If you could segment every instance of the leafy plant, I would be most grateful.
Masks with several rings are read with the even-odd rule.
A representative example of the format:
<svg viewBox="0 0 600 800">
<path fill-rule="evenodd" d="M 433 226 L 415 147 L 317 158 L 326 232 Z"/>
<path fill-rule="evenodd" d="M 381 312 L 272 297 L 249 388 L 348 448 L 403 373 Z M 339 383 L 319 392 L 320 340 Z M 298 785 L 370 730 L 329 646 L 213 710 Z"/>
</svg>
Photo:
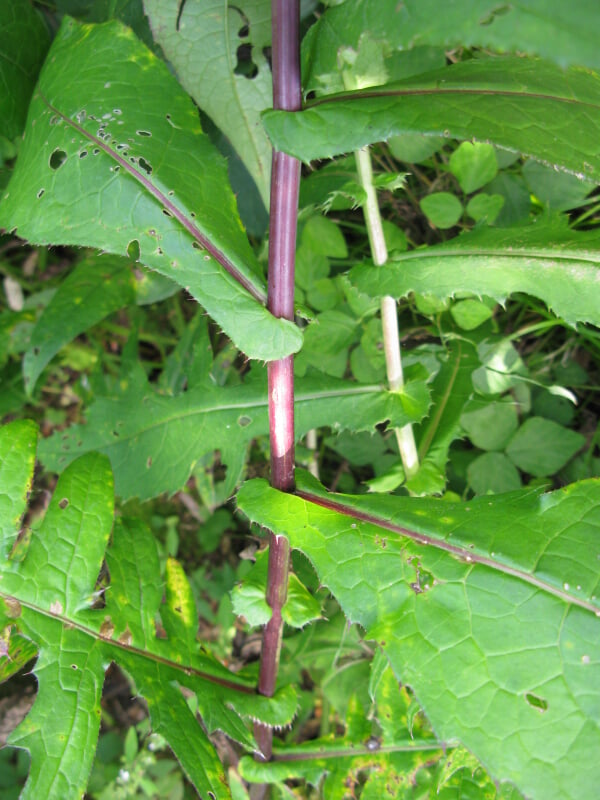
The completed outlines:
<svg viewBox="0 0 600 800">
<path fill-rule="evenodd" d="M 22 0 L 0 14 L 7 42 L 0 74 L 9 87 L 0 116 L 1 224 L 0 257 L 6 302 L 0 314 L 1 410 L 10 419 L 0 432 L 0 676 L 6 681 L 35 660 L 38 697 L 7 742 L 32 756 L 22 797 L 80 797 L 89 785 L 91 796 L 182 795 L 193 787 L 203 797 L 277 797 L 528 798 L 587 800 L 596 796 L 600 720 L 597 411 L 589 390 L 597 379 L 598 263 L 599 13 L 584 2 L 513 3 L 347 0 L 302 4 L 278 0 L 89 3 L 58 0 L 39 9 Z M 153 745 L 139 749 L 134 726 L 106 769 L 107 717 L 93 774 L 105 670 L 115 661 L 147 705 Z M 243 520 L 221 508 L 237 492 L 237 506 L 250 521 L 251 547 Z M 154 750 L 171 747 L 190 785 Z M 12 792 L 24 764 L 9 761 Z M 52 499 L 40 514 L 37 485 Z M 260 661 L 253 632 L 264 625 Z M 46 471 L 33 484 L 36 454 Z"/>
</svg>

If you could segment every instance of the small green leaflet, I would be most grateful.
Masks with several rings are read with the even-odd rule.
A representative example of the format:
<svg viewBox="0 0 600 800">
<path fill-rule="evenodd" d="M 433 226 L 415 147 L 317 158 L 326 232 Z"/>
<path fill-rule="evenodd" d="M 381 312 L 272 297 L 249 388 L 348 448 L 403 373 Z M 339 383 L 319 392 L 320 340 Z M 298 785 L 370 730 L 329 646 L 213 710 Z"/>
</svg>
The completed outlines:
<svg viewBox="0 0 600 800">
<path fill-rule="evenodd" d="M 412 687 L 440 740 L 461 743 L 476 755 L 496 780 L 512 782 L 525 796 L 542 800 L 594 800 L 600 779 L 600 761 L 589 756 L 600 748 L 600 546 L 600 482 L 592 479 L 550 493 L 528 490 L 458 504 L 432 499 L 328 494 L 311 476 L 299 473 L 296 494 L 279 493 L 262 480 L 246 482 L 238 496 L 239 507 L 253 521 L 285 536 L 313 562 L 322 584 L 330 589 L 351 621 L 358 622 L 383 649 L 400 681 Z"/>
<path fill-rule="evenodd" d="M 93 761 L 100 724 L 100 697 L 106 668 L 114 660 L 133 677 L 138 691 L 147 700 L 153 729 L 165 736 L 200 795 L 226 800 L 229 796 L 221 763 L 202 726 L 197 723 L 181 692 L 181 685 L 195 693 L 207 732 L 221 730 L 251 750 L 255 742 L 243 719 L 259 719 L 270 725 L 288 725 L 296 710 L 294 691 L 284 687 L 272 700 L 256 695 L 253 683 L 229 672 L 196 641 L 197 615 L 190 586 L 180 568 L 171 563 L 166 573 L 166 602 L 161 603 L 164 588 L 159 571 L 158 555 L 153 535 L 140 520 L 114 519 L 113 479 L 107 457 L 89 452 L 70 466 L 60 478 L 42 524 L 31 534 L 30 544 L 0 563 L 0 619 L 1 641 L 6 651 L 6 636 L 25 636 L 40 652 L 34 670 L 40 686 L 33 708 L 11 735 L 8 743 L 31 752 L 31 769 L 22 800 L 74 800 L 83 796 Z M 4 426 L 0 440 L 0 474 L 4 479 L 2 496 L 9 499 L 0 506 L 0 520 L 5 542 L 14 540 L 25 509 L 25 495 L 31 483 L 37 428 L 27 419 Z M 108 587 L 97 583 L 104 556 L 111 576 Z M 158 638 L 154 626 L 158 614 L 167 638 Z M 104 607 L 93 607 L 100 596 L 105 598 Z M 27 456 L 15 459 L 17 451 Z"/>
<path fill-rule="evenodd" d="M 241 225 L 234 196 L 228 182 L 226 162 L 202 132 L 196 108 L 164 64 L 136 38 L 130 29 L 115 21 L 100 25 L 81 25 L 66 17 L 51 48 L 30 106 L 26 134 L 12 178 L 0 204 L 0 225 L 35 243 L 83 245 L 135 259 L 173 280 L 192 294 L 239 347 L 251 358 L 277 359 L 300 349 L 301 332 L 289 321 L 275 319 L 263 305 L 266 293 L 259 266 Z"/>
<path fill-rule="evenodd" d="M 266 111 L 262 119 L 273 145 L 305 162 L 349 152 L 398 134 L 419 133 L 460 139 L 485 141 L 559 167 L 584 179 L 600 182 L 600 155 L 595 143 L 600 135 L 600 75 L 577 67 L 563 70 L 553 64 L 539 60 L 505 56 L 475 59 L 371 89 L 319 98 L 301 112 Z"/>
</svg>

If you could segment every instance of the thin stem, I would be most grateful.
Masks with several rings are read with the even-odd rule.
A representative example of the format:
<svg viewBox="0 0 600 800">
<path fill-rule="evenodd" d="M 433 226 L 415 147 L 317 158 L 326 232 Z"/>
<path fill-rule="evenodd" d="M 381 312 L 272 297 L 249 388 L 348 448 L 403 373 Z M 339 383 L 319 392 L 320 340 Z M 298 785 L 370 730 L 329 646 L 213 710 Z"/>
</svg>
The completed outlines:
<svg viewBox="0 0 600 800">
<path fill-rule="evenodd" d="M 269 245 L 268 308 L 275 317 L 294 320 L 294 274 L 300 169 L 300 162 L 284 153 L 274 152 L 272 164 Z M 271 485 L 281 491 L 294 491 L 294 403 L 293 356 L 268 363 L 268 380 L 271 464 Z M 299 52 L 299 0 L 272 0 L 272 44 L 273 104 L 275 109 L 295 111 L 301 108 L 301 94 Z M 289 543 L 285 537 L 271 534 L 266 599 L 273 613 L 264 630 L 258 686 L 258 691 L 266 697 L 275 693 L 283 628 L 282 609 L 286 601 L 289 569 Z M 272 754 L 272 729 L 256 723 L 255 736 L 264 758 L 268 760 Z M 253 797 L 265 796 L 268 788 L 261 786 L 253 793 Z"/>
<path fill-rule="evenodd" d="M 355 153 L 358 174 L 360 182 L 366 194 L 364 213 L 373 261 L 377 267 L 386 263 L 388 255 L 376 193 L 373 183 L 373 176 L 370 156 L 368 148 L 362 148 Z M 400 392 L 404 385 L 396 303 L 392 296 L 384 296 L 381 300 L 381 314 L 388 383 L 391 391 Z M 394 429 L 406 478 L 411 478 L 419 469 L 419 460 L 412 425 L 408 425 Z"/>
</svg>

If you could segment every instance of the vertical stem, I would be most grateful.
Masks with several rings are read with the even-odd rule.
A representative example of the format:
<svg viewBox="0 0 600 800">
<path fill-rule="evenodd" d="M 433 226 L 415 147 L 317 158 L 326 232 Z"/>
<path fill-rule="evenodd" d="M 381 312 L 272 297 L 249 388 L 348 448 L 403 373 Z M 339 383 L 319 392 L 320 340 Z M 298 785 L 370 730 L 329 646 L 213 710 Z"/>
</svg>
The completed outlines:
<svg viewBox="0 0 600 800">
<path fill-rule="evenodd" d="M 362 148 L 355 153 L 359 181 L 366 194 L 364 213 L 373 260 L 376 266 L 381 266 L 387 261 L 388 255 L 384 237 L 379 207 L 373 181 L 371 161 L 368 148 Z M 381 300 L 381 313 L 386 367 L 389 387 L 391 391 L 400 391 L 404 384 L 401 356 L 396 301 L 392 296 L 384 296 Z M 410 478 L 418 471 L 419 463 L 412 425 L 408 425 L 394 429 L 406 477 Z"/>
<path fill-rule="evenodd" d="M 300 162 L 284 153 L 274 151 L 272 163 L 269 244 L 268 307 L 276 317 L 294 320 L 294 273 L 300 168 Z M 271 486 L 284 491 L 292 491 L 294 487 L 294 403 L 293 356 L 268 363 L 269 415 L 271 459 Z M 299 0 L 272 0 L 272 47 L 273 105 L 275 109 L 295 111 L 301 109 L 301 92 L 299 54 Z M 275 692 L 283 628 L 282 609 L 287 597 L 289 565 L 289 544 L 285 537 L 271 534 L 266 599 L 272 610 L 272 615 L 264 630 L 258 686 L 258 692 L 271 697 Z M 272 729 L 257 723 L 254 734 L 265 758 L 270 759 L 272 752 Z"/>
</svg>

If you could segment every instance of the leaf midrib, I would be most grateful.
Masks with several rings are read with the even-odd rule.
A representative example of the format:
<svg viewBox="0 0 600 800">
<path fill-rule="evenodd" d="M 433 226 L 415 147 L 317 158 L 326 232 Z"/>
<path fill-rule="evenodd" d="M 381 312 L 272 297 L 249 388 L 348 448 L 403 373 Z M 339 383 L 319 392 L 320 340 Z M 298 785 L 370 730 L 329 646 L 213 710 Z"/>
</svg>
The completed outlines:
<svg viewBox="0 0 600 800">
<path fill-rule="evenodd" d="M 104 637 L 95 630 L 64 615 L 54 613 L 39 606 L 9 593 L 0 591 L 0 598 L 7 599 L 15 599 L 25 608 L 44 617 L 60 622 L 64 628 L 75 629 L 95 640 L 102 643 L 141 657 L 183 673 L 188 677 L 193 676 L 214 684 L 245 694 L 256 694 L 255 688 L 247 685 L 213 675 L 193 667 L 184 665 L 159 655 L 110 638 Z"/>
<path fill-rule="evenodd" d="M 525 258 L 563 262 L 584 261 L 595 264 L 600 262 L 600 251 L 595 254 L 590 250 L 589 252 L 567 251 L 558 252 L 550 247 L 546 250 L 542 248 L 529 249 L 512 246 L 510 250 L 501 247 L 497 249 L 491 248 L 472 248 L 468 246 L 464 248 L 457 244 L 456 246 L 444 248 L 435 246 L 411 251 L 405 254 L 399 254 L 392 261 L 388 262 L 387 268 L 391 268 L 394 264 L 402 261 L 442 257 L 447 258 L 481 257 L 515 259 L 521 260 Z"/>
<path fill-rule="evenodd" d="M 338 102 L 410 96 L 420 96 L 443 95 L 507 97 L 512 98 L 548 101 L 584 107 L 600 111 L 600 104 L 593 103 L 575 98 L 570 98 L 538 92 L 532 92 L 503 89 L 471 88 L 463 87 L 436 87 L 434 88 L 424 88 L 388 89 L 381 91 L 372 90 L 356 92 L 344 92 L 314 99 L 308 102 L 303 110 L 310 110 L 318 106 L 333 104 Z"/>
<path fill-rule="evenodd" d="M 120 436 L 113 442 L 107 443 L 101 448 L 103 452 L 169 424 L 199 415 L 209 414 L 229 411 L 253 409 L 268 409 L 268 400 L 266 396 L 255 402 L 240 402 L 220 403 L 213 406 L 202 408 L 195 407 L 177 414 L 172 413 L 146 426 L 138 428 L 135 432 L 127 435 Z M 295 396 L 296 403 L 350 396 L 377 394 L 385 391 L 384 387 L 377 385 L 365 386 L 319 392 L 298 392 Z M 147 398 L 163 400 L 177 400 L 177 398 L 169 398 L 159 395 L 145 395 L 142 401 Z M 99 400 L 114 401 L 122 400 L 122 397 L 113 398 L 107 397 Z M 200 392 L 203 387 L 198 387 L 196 391 Z M 189 397 L 181 394 L 180 398 Z"/>
<path fill-rule="evenodd" d="M 170 213 L 194 239 L 204 249 L 256 300 L 263 306 L 266 302 L 267 297 L 265 292 L 257 287 L 244 275 L 238 269 L 223 252 L 216 247 L 210 240 L 151 180 L 132 167 L 128 161 L 109 147 L 105 142 L 88 131 L 53 105 L 40 91 L 39 96 L 47 107 L 81 135 L 92 142 L 116 162 L 145 189 L 152 196 L 167 209 Z"/>
<path fill-rule="evenodd" d="M 473 566 L 478 565 L 486 566 L 494 570 L 514 577 L 560 599 L 568 605 L 575 605 L 600 617 L 600 609 L 588 601 L 574 596 L 565 590 L 551 584 L 531 574 L 526 571 L 472 551 L 468 548 L 462 547 L 404 527 L 366 512 L 361 511 L 338 501 L 301 490 L 296 490 L 295 495 L 304 500 L 324 508 L 389 531 L 421 545 L 430 546 L 448 553 L 456 558 Z"/>
</svg>

